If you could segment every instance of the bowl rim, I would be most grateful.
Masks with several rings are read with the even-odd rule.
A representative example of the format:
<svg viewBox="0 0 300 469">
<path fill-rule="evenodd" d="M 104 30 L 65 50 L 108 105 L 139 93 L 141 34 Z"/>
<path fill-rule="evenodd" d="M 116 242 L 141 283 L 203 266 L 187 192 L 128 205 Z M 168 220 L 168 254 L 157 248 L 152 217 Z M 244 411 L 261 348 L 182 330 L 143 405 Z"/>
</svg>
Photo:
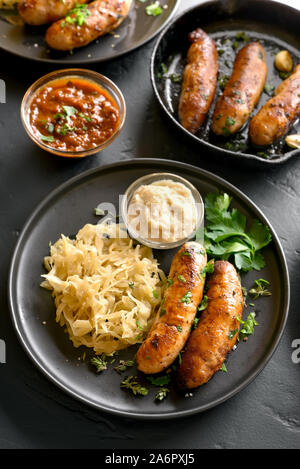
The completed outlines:
<svg viewBox="0 0 300 469">
<path fill-rule="evenodd" d="M 123 93 L 115 83 L 107 77 L 99 73 L 92 70 L 79 68 L 71 68 L 69 69 L 64 69 L 56 70 L 42 76 L 31 84 L 25 93 L 22 100 L 20 110 L 21 120 L 24 128 L 27 134 L 35 144 L 44 150 L 50 153 L 61 157 L 70 158 L 81 158 L 95 154 L 101 151 L 111 144 L 114 139 L 119 135 L 124 125 L 126 117 L 126 103 Z M 102 86 L 107 90 L 116 103 L 120 114 L 119 125 L 113 134 L 105 141 L 96 147 L 90 149 L 77 151 L 64 151 L 48 145 L 43 142 L 32 132 L 32 128 L 27 119 L 28 106 L 30 105 L 31 101 L 38 91 L 51 82 L 63 77 L 79 77 L 95 83 L 101 87 Z"/>
<path fill-rule="evenodd" d="M 193 238 L 203 223 L 204 219 L 204 205 L 202 197 L 200 193 L 196 187 L 186 179 L 171 172 L 153 172 L 139 178 L 132 182 L 127 188 L 122 199 L 121 206 L 121 212 L 122 220 L 126 227 L 130 236 L 142 244 L 153 249 L 166 250 L 175 248 L 185 243 Z M 167 180 L 167 178 L 180 183 L 190 190 L 195 203 L 196 211 L 196 225 L 194 230 L 188 236 L 172 242 L 154 241 L 150 239 L 139 236 L 135 230 L 131 228 L 127 215 L 128 213 L 128 207 L 135 191 L 149 180 L 148 184 L 151 184 L 150 179 L 153 182 Z M 198 203 L 201 205 L 201 212 L 199 209 Z"/>
<path fill-rule="evenodd" d="M 196 144 L 205 146 L 215 153 L 225 156 L 230 156 L 236 159 L 257 162 L 263 165 L 268 165 L 270 166 L 282 164 L 292 157 L 300 154 L 300 148 L 289 151 L 282 156 L 276 159 L 265 159 L 249 153 L 239 153 L 226 149 L 221 148 L 194 135 L 184 128 L 181 124 L 172 114 L 168 109 L 162 99 L 157 89 L 154 68 L 157 52 L 166 34 L 174 25 L 182 20 L 186 16 L 190 15 L 192 12 L 209 5 L 219 5 L 219 0 L 207 0 L 195 6 L 191 7 L 175 17 L 162 31 L 156 40 L 151 56 L 150 63 L 150 78 L 153 90 L 156 98 L 161 107 L 169 118 L 177 128 L 189 138 L 193 140 Z M 248 0 L 249 5 L 251 3 L 255 4 L 260 3 L 260 8 L 277 8 L 280 14 L 280 9 L 290 10 L 290 15 L 295 14 L 300 16 L 300 11 L 290 6 L 271 0 Z"/>
</svg>

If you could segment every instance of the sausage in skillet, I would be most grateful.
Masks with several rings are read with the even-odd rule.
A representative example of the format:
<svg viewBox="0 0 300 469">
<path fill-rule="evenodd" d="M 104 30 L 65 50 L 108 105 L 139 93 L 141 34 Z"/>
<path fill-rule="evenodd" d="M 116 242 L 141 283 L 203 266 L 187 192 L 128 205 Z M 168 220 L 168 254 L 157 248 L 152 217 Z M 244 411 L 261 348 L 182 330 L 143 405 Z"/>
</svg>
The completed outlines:
<svg viewBox="0 0 300 469">
<path fill-rule="evenodd" d="M 266 146 L 271 144 L 281 137 L 286 134 L 289 128 L 296 119 L 300 117 L 300 64 L 298 64 L 293 74 L 281 83 L 275 91 L 275 96 L 268 101 L 251 120 L 249 132 L 250 138 L 253 144 L 259 146 Z"/>
<path fill-rule="evenodd" d="M 196 314 L 198 305 L 202 300 L 204 284 L 204 276 L 200 274 L 207 261 L 205 250 L 199 243 L 193 242 L 187 242 L 175 255 L 171 266 L 169 278 L 170 286 L 167 288 L 164 299 L 151 330 L 148 336 L 137 352 L 136 357 L 137 366 L 139 370 L 147 374 L 158 373 L 168 367 L 176 358 L 183 347 L 187 339 Z"/>
<path fill-rule="evenodd" d="M 264 87 L 267 75 L 267 66 L 265 62 L 265 50 L 259 43 L 253 42 L 245 46 L 238 53 L 234 65 L 233 72 L 225 87 L 224 93 L 218 100 L 214 111 L 212 127 L 213 132 L 218 135 L 229 136 L 239 131 L 249 118 L 253 110 L 259 99 Z"/>
<path fill-rule="evenodd" d="M 200 128 L 204 121 L 214 98 L 217 83 L 218 65 L 218 56 L 216 46 L 214 42 L 202 29 L 198 28 L 189 35 L 189 39 L 192 44 L 188 50 L 187 59 L 187 64 L 184 71 L 179 106 L 179 118 L 182 125 L 190 132 L 194 134 Z"/>
<path fill-rule="evenodd" d="M 207 382 L 221 367 L 228 353 L 233 347 L 237 339 L 240 327 L 238 316 L 241 320 L 244 305 L 241 285 L 236 271 L 232 264 L 226 261 L 215 261 L 214 272 L 208 282 L 208 306 L 202 313 L 197 327 L 190 336 L 183 354 L 181 365 L 177 372 L 177 377 L 178 385 L 184 389 L 190 389 L 195 388 Z"/>
<path fill-rule="evenodd" d="M 55 21 L 65 16 L 68 12 L 78 4 L 85 4 L 90 0 L 24 0 L 18 5 L 19 13 L 25 23 L 32 25 L 38 25 L 47 24 Z"/>
<path fill-rule="evenodd" d="M 97 0 L 88 5 L 80 11 L 72 13 L 69 20 L 63 19 L 52 24 L 48 29 L 46 35 L 46 42 L 52 48 L 57 50 L 66 51 L 85 46 L 99 37 L 116 29 L 128 15 L 132 0 Z"/>
</svg>

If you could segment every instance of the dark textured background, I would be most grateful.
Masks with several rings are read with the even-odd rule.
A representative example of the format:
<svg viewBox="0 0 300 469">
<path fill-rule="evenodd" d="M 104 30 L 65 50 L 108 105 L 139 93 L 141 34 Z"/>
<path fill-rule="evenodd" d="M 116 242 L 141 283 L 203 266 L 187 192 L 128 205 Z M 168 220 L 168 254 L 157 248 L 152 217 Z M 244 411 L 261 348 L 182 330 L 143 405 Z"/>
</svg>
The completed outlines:
<svg viewBox="0 0 300 469">
<path fill-rule="evenodd" d="M 225 448 L 253 448 L 300 447 L 300 364 L 296 365 L 291 360 L 292 340 L 300 337 L 300 289 L 300 240 L 299 231 L 300 209 L 300 162 L 297 157 L 283 166 L 266 171 L 235 167 L 231 160 L 227 164 L 209 156 L 202 150 L 192 146 L 167 124 L 154 98 L 149 79 L 149 63 L 153 42 L 117 61 L 91 67 L 113 79 L 124 93 L 128 108 L 128 117 L 122 134 L 109 148 L 98 155 L 81 161 L 69 161 L 53 157 L 38 149 L 26 136 L 19 118 L 19 108 L 22 97 L 28 86 L 36 79 L 52 69 L 0 53 L 1 67 L 0 77 L 7 83 L 7 104 L 0 104 L 0 170 L 1 256 L 0 271 L 1 275 L 0 338 L 7 342 L 7 364 L 0 364 L 0 448 Z M 160 157 L 187 162 L 209 170 L 223 177 L 245 192 L 264 212 L 279 235 L 288 260 L 291 282 L 291 303 L 289 320 L 279 347 L 264 371 L 242 392 L 222 405 L 203 414 L 175 421 L 155 423 L 116 418 L 100 413 L 77 402 L 52 385 L 36 370 L 23 351 L 13 330 L 9 315 L 6 295 L 8 267 L 18 235 L 26 219 L 42 198 L 61 183 L 87 169 L 133 157 Z M 182 0 L 181 10 L 199 2 L 192 0 Z"/>
</svg>

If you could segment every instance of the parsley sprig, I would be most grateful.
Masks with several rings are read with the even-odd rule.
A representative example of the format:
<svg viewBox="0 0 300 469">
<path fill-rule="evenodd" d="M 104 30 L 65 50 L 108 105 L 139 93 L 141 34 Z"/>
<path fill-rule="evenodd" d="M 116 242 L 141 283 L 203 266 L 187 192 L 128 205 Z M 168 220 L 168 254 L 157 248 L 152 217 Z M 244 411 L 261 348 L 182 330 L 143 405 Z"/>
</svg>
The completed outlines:
<svg viewBox="0 0 300 469">
<path fill-rule="evenodd" d="M 205 246 L 208 254 L 212 257 L 219 258 L 227 260 L 232 257 L 237 268 L 242 271 L 261 270 L 265 265 L 265 261 L 260 251 L 271 242 L 272 238 L 268 227 L 263 225 L 259 220 L 255 219 L 252 224 L 249 231 L 246 230 L 246 217 L 235 208 L 230 211 L 231 197 L 227 194 L 210 193 L 205 200 L 206 227 L 205 232 Z"/>
</svg>

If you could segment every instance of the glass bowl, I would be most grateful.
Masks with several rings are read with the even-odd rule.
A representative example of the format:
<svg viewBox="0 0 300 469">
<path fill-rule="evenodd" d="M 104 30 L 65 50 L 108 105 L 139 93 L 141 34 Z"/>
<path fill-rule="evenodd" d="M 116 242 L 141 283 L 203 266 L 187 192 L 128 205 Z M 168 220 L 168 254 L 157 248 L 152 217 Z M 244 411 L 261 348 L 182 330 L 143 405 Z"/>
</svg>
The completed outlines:
<svg viewBox="0 0 300 469">
<path fill-rule="evenodd" d="M 154 249 L 171 249 L 179 246 L 183 244 L 194 237 L 197 231 L 203 226 L 204 220 L 204 207 L 202 198 L 198 190 L 187 180 L 175 174 L 169 173 L 152 173 L 138 179 L 129 186 L 124 195 L 121 202 L 121 213 L 122 219 L 128 231 L 129 235 L 140 243 Z M 182 184 L 190 190 L 195 202 L 196 212 L 196 218 L 195 229 L 187 236 L 175 241 L 155 241 L 141 236 L 132 228 L 128 219 L 128 208 L 135 192 L 141 185 L 147 185 L 162 180 L 171 180 Z"/>
<path fill-rule="evenodd" d="M 32 84 L 25 94 L 21 106 L 21 118 L 24 128 L 31 139 L 41 148 L 46 151 L 59 156 L 69 158 L 82 158 L 99 152 L 111 144 L 121 131 L 125 121 L 126 113 L 126 104 L 122 93 L 118 87 L 110 80 L 106 77 L 94 71 L 83 69 L 65 69 L 63 70 L 55 71 L 44 76 Z M 69 151 L 61 150 L 46 144 L 37 137 L 34 133 L 30 123 L 30 116 L 29 111 L 31 103 L 38 90 L 39 90 L 53 81 L 55 81 L 62 78 L 79 78 L 94 82 L 95 83 L 109 93 L 116 103 L 118 107 L 120 114 L 119 124 L 114 133 L 105 141 L 93 148 L 79 151 Z"/>
</svg>

